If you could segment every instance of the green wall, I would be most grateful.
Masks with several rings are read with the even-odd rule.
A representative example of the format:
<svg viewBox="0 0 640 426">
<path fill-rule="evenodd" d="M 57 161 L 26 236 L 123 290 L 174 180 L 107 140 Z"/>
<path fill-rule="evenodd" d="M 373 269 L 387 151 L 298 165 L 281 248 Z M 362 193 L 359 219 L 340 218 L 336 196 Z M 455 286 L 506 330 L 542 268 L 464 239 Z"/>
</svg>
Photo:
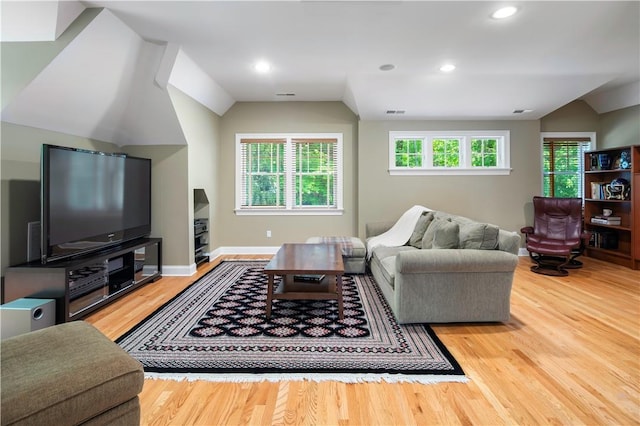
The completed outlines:
<svg viewBox="0 0 640 426">
<path fill-rule="evenodd" d="M 540 158 L 538 121 L 451 121 L 427 120 L 423 121 L 364 121 L 360 123 L 359 140 L 360 148 L 359 163 L 359 235 L 363 236 L 366 223 L 396 219 L 411 206 L 418 204 L 434 209 L 467 216 L 478 220 L 492 223 L 516 232 L 528 222 L 528 205 L 533 195 L 539 192 Z M 389 131 L 396 130 L 510 130 L 511 174 L 506 176 L 392 176 L 388 174 Z"/>
<path fill-rule="evenodd" d="M 213 210 L 217 203 L 215 201 L 218 197 L 218 190 L 217 165 L 220 161 L 220 132 L 221 120 L 219 116 L 179 90 L 169 86 L 169 92 L 179 121 L 185 137 L 188 142 L 188 182 L 187 186 L 188 196 L 188 220 L 185 224 L 187 228 L 186 232 L 188 236 L 187 247 L 180 247 L 189 253 L 188 264 L 194 264 L 194 239 L 192 222 L 195 217 L 209 219 L 211 224 L 216 217 Z M 211 250 L 218 245 L 217 234 L 213 231 L 210 236 L 209 249 Z M 200 190 L 206 197 L 209 203 L 203 203 L 201 199 L 194 200 L 194 189 Z"/>
<path fill-rule="evenodd" d="M 597 147 L 602 149 L 607 148 L 640 144 L 640 105 L 609 112 L 601 115 L 600 119 L 601 131 L 602 134 L 601 139 L 602 143 Z"/>
<path fill-rule="evenodd" d="M 598 132 L 600 127 L 598 114 L 584 101 L 574 101 L 558 109 L 547 115 L 540 120 L 540 132 Z"/>
<path fill-rule="evenodd" d="M 152 159 L 152 227 L 151 236 L 163 238 L 163 275 L 177 275 L 187 273 L 186 265 L 189 265 L 189 215 L 188 176 L 188 146 L 179 145 L 145 146 L 125 146 L 125 150 L 129 155 Z"/>
<path fill-rule="evenodd" d="M 268 102 L 266 103 L 237 103 L 222 117 L 221 134 L 220 160 L 217 165 L 218 195 L 215 201 L 215 218 L 212 229 L 218 247 L 253 247 L 278 246 L 285 242 L 304 242 L 308 237 L 316 235 L 354 235 L 357 231 L 357 144 L 356 146 L 358 119 L 342 102 Z M 235 214 L 235 133 L 285 133 L 302 132 L 306 133 L 321 132 L 343 133 L 344 198 L 344 216 L 239 216 Z M 271 230 L 272 238 L 266 237 L 266 230 Z"/>
</svg>

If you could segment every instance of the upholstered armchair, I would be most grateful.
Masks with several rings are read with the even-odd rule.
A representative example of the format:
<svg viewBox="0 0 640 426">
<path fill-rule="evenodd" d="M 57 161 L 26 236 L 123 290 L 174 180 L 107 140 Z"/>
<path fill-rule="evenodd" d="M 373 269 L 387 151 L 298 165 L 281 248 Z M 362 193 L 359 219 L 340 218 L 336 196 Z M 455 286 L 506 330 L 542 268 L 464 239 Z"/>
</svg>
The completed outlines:
<svg viewBox="0 0 640 426">
<path fill-rule="evenodd" d="M 582 210 L 582 200 L 578 198 L 564 198 L 542 197 L 537 196 L 533 198 L 534 212 L 534 224 L 520 229 L 527 239 L 525 244 L 532 260 L 536 263 L 531 268 L 532 272 L 556 276 L 564 276 L 568 275 L 567 269 L 573 269 L 582 267 L 582 263 L 575 258 L 582 254 L 590 238 L 590 233 L 583 231 Z"/>
</svg>

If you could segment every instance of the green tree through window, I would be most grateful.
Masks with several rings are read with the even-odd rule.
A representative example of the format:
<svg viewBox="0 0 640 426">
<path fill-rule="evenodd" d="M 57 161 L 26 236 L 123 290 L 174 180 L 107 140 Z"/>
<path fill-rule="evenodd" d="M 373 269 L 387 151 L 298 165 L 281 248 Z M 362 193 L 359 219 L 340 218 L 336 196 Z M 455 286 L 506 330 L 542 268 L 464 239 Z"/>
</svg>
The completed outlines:
<svg viewBox="0 0 640 426">
<path fill-rule="evenodd" d="M 565 140 L 554 138 L 543 138 L 543 195 L 549 197 L 569 198 L 576 197 L 582 197 L 583 192 L 584 152 L 590 148 L 590 138 L 572 138 Z"/>
<path fill-rule="evenodd" d="M 243 184 L 244 193 L 247 206 L 263 206 L 276 207 L 283 206 L 285 202 L 284 183 L 285 176 L 284 163 L 285 156 L 284 153 L 285 146 L 283 142 L 268 142 L 264 143 L 249 143 L 243 144 L 243 154 L 245 169 L 245 178 Z"/>
<path fill-rule="evenodd" d="M 434 139 L 432 143 L 433 149 L 433 167 L 459 167 L 460 163 L 460 139 Z"/>
<path fill-rule="evenodd" d="M 471 163 L 473 167 L 497 167 L 498 155 L 497 151 L 498 147 L 498 141 L 495 139 L 485 139 L 473 138 L 471 141 Z"/>
<path fill-rule="evenodd" d="M 295 195 L 294 206 L 321 206 L 323 207 L 334 206 L 335 165 L 333 151 L 336 145 L 332 142 L 322 143 L 314 143 L 303 141 L 294 141 L 295 153 Z"/>
<path fill-rule="evenodd" d="M 341 173 L 342 167 L 341 155 L 342 135 L 325 133 L 295 135 L 279 134 L 236 134 L 238 166 L 237 173 L 238 183 L 236 195 L 236 211 L 275 214 L 274 210 L 280 211 L 309 210 L 319 210 L 328 214 L 340 213 L 342 209 Z"/>
<path fill-rule="evenodd" d="M 420 139 L 397 139 L 395 145 L 395 165 L 398 167 L 407 167 L 411 168 L 416 167 L 422 167 L 423 159 L 423 141 Z"/>
<path fill-rule="evenodd" d="M 491 130 L 469 131 L 462 130 L 444 131 L 416 131 L 389 131 L 389 175 L 505 175 L 511 173 L 509 153 L 510 135 L 509 130 Z"/>
</svg>

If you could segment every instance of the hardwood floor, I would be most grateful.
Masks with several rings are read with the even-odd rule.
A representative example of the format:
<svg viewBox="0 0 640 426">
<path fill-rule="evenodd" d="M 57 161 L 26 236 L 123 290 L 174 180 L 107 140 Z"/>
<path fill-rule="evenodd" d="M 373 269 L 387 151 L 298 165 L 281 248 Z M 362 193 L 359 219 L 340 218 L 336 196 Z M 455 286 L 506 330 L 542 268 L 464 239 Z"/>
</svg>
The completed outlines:
<svg viewBox="0 0 640 426">
<path fill-rule="evenodd" d="M 529 272 L 530 260 L 523 256 L 518 266 L 512 294 L 511 321 L 503 324 L 465 324 L 432 326 L 436 333 L 462 366 L 470 380 L 466 383 L 447 383 L 432 385 L 376 383 L 370 384 L 347 384 L 335 382 L 222 383 L 146 380 L 141 396 L 142 425 L 415 425 L 448 424 L 507 425 L 548 424 L 628 425 L 640 424 L 640 272 L 588 258 L 584 258 L 585 267 L 563 278 L 546 277 Z M 217 263 L 213 262 L 200 269 L 194 277 L 165 277 L 117 301 L 86 319 L 114 340 Z"/>
</svg>

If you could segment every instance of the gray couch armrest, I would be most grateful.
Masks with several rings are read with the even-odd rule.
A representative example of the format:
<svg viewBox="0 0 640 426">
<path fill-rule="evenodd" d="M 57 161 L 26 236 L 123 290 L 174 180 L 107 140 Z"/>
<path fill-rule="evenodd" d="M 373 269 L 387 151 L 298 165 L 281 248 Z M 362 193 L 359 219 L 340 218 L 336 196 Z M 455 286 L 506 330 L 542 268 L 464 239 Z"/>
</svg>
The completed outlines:
<svg viewBox="0 0 640 426">
<path fill-rule="evenodd" d="M 507 252 L 516 255 L 518 255 L 519 250 L 521 242 L 521 238 L 519 234 L 515 232 L 508 231 L 500 229 L 498 237 L 498 246 L 499 250 Z"/>
<path fill-rule="evenodd" d="M 421 249 L 423 250 L 404 251 L 397 254 L 396 259 L 396 272 L 404 274 L 438 273 L 445 272 L 456 272 L 460 273 L 471 272 L 507 272 L 514 271 L 518 262 L 518 256 L 513 254 L 498 250 L 449 249 Z"/>
<path fill-rule="evenodd" d="M 365 226 L 365 236 L 367 239 L 371 237 L 379 235 L 389 230 L 397 222 L 393 221 L 385 221 L 383 222 L 377 222 L 367 223 Z"/>
</svg>

